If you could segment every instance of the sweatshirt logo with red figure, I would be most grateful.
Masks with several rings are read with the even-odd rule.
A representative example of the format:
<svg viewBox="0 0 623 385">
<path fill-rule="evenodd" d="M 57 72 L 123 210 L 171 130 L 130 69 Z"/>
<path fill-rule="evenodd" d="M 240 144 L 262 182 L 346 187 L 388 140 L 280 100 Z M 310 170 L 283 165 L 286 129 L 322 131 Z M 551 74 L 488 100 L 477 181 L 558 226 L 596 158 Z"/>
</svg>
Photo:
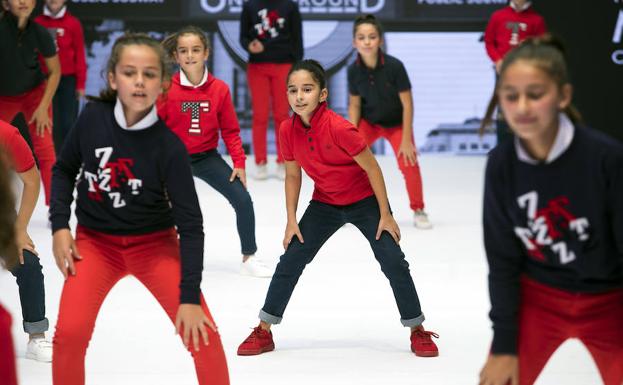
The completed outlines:
<svg viewBox="0 0 623 385">
<path fill-rule="evenodd" d="M 141 191 L 142 181 L 135 176 L 131 169 L 134 164 L 134 160 L 130 158 L 119 158 L 113 162 L 109 161 L 113 151 L 112 147 L 95 148 L 95 156 L 100 160 L 97 171 L 94 173 L 84 170 L 84 178 L 88 184 L 88 198 L 102 203 L 104 194 L 108 196 L 112 203 L 114 208 L 118 208 L 126 206 L 126 202 L 121 194 L 129 192 L 133 195 L 139 195 Z"/>
<path fill-rule="evenodd" d="M 587 218 L 577 218 L 568 210 L 569 199 L 563 195 L 548 201 L 545 207 L 538 208 L 538 194 L 535 190 L 519 196 L 517 200 L 519 207 L 527 211 L 527 227 L 515 227 L 515 233 L 525 246 L 531 258 L 541 261 L 546 262 L 544 250 L 548 249 L 559 258 L 560 264 L 566 264 L 575 260 L 576 256 L 565 240 L 565 235 L 574 234 L 580 242 L 586 242 L 589 238 L 589 223 Z"/>
<path fill-rule="evenodd" d="M 257 12 L 261 20 L 260 23 L 255 24 L 254 27 L 257 33 L 259 39 L 275 38 L 275 37 L 279 36 L 278 29 L 283 29 L 285 24 L 285 18 L 280 16 L 277 10 L 268 11 L 268 9 L 263 9 Z"/>
<path fill-rule="evenodd" d="M 202 112 L 206 113 L 210 111 L 210 101 L 187 101 L 183 102 L 182 101 L 181 110 L 182 113 L 190 113 L 191 117 L 191 121 L 190 126 L 188 130 L 189 135 L 201 135 L 200 118 Z"/>
</svg>

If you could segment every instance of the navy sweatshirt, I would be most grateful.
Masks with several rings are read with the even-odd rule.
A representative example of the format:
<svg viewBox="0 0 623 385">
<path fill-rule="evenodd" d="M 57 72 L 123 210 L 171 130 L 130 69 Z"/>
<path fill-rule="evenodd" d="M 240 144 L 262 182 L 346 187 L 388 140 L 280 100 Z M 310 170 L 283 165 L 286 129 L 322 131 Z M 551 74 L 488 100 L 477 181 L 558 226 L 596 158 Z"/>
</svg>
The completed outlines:
<svg viewBox="0 0 623 385">
<path fill-rule="evenodd" d="M 182 275 L 181 280 L 181 303 L 199 304 L 201 275 L 203 267 L 203 247 L 204 243 L 203 222 L 186 149 L 177 136 L 160 120 L 148 128 L 134 131 L 123 129 L 115 120 L 112 103 L 95 102 L 87 105 L 69 134 L 53 170 L 50 216 L 53 232 L 69 227 L 74 187 L 77 191 L 76 214 L 79 225 L 99 232 L 116 235 L 133 235 L 146 234 L 176 226 L 179 233 Z"/>
<path fill-rule="evenodd" d="M 240 32 L 239 41 L 243 48 L 248 51 L 248 46 L 254 39 L 258 39 L 264 46 L 264 51 L 257 54 L 249 53 L 249 63 L 292 63 L 303 59 L 302 23 L 298 5 L 291 0 L 250 0 L 244 3 L 240 21 Z"/>
<path fill-rule="evenodd" d="M 518 311 L 520 306 L 520 276 L 524 275 L 545 285 L 575 293 L 597 293 L 623 288 L 623 145 L 594 130 L 576 126 L 570 145 L 560 156 L 549 163 L 530 164 L 519 160 L 514 142 L 509 141 L 497 147 L 490 153 L 486 169 L 484 203 L 484 241 L 490 268 L 489 285 L 494 335 L 491 352 L 499 354 L 517 354 Z"/>
</svg>

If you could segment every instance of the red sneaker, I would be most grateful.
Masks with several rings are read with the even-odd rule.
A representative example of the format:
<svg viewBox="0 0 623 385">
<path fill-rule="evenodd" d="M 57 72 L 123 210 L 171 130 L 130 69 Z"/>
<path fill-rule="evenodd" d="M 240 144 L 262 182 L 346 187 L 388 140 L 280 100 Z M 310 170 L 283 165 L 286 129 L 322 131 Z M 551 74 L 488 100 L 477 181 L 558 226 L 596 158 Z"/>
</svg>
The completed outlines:
<svg viewBox="0 0 623 385">
<path fill-rule="evenodd" d="M 433 332 L 424 330 L 423 326 L 419 326 L 419 327 L 412 331 L 410 339 L 411 339 L 411 348 L 412 352 L 414 352 L 416 356 L 423 357 L 435 357 L 439 355 L 438 349 L 435 343 L 433 342 L 431 337 L 439 338 L 439 335 Z"/>
<path fill-rule="evenodd" d="M 242 356 L 257 355 L 274 350 L 275 346 L 272 337 L 272 332 L 264 330 L 259 326 L 257 326 L 239 347 L 237 353 L 238 355 Z"/>
</svg>

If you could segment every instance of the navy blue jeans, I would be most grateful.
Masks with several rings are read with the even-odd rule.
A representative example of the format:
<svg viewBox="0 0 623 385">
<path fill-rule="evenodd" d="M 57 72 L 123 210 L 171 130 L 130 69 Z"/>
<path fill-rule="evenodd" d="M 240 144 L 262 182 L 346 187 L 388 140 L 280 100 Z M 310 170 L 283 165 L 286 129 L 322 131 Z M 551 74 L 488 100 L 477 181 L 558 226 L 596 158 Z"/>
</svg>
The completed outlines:
<svg viewBox="0 0 623 385">
<path fill-rule="evenodd" d="M 232 183 L 229 179 L 233 170 L 222 158 L 215 149 L 206 152 L 191 155 L 191 163 L 193 175 L 199 178 L 207 183 L 225 197 L 235 210 L 237 222 L 237 228 L 241 244 L 241 251 L 243 255 L 253 255 L 257 250 L 255 235 L 255 221 L 253 203 L 247 190 L 237 177 Z"/>
<path fill-rule="evenodd" d="M 324 243 L 341 227 L 346 223 L 351 223 L 358 228 L 367 239 L 382 270 L 389 281 L 401 316 L 401 322 L 404 326 L 411 327 L 421 325 L 424 319 L 419 300 L 404 253 L 388 232 L 383 232 L 379 240 L 375 239 L 380 217 L 380 211 L 375 195 L 349 205 L 343 206 L 332 205 L 312 200 L 298 224 L 305 242 L 301 243 L 295 235 L 285 252 L 281 257 L 271 281 L 264 305 L 259 316 L 262 321 L 272 324 L 280 324 L 284 312 L 299 278 L 307 264 L 311 262 Z"/>
<path fill-rule="evenodd" d="M 76 91 L 76 77 L 73 75 L 64 75 L 61 78 L 57 89 L 53 98 L 53 131 L 52 129 L 55 153 L 60 154 L 64 141 L 69 131 L 74 124 L 78 114 L 79 104 Z"/>
<path fill-rule="evenodd" d="M 18 264 L 10 270 L 15 277 L 19 288 L 19 293 L 23 319 L 23 327 L 25 332 L 29 334 L 35 334 L 47 332 L 49 326 L 48 320 L 45 316 L 45 302 L 44 279 L 42 272 L 42 267 L 38 257 L 27 250 L 23 250 L 24 264 Z"/>
</svg>

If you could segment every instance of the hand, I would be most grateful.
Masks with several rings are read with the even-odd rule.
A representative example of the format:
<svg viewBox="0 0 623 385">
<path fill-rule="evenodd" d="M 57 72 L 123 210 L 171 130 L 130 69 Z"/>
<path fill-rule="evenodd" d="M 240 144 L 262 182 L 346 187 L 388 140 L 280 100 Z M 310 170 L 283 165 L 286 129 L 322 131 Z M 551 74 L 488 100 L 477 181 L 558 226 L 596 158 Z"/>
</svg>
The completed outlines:
<svg viewBox="0 0 623 385">
<path fill-rule="evenodd" d="M 301 243 L 304 243 L 304 240 L 300 231 L 298 224 L 295 222 L 294 223 L 288 222 L 287 227 L 286 225 L 285 235 L 283 241 L 283 246 L 286 250 L 291 241 L 294 236 L 296 235 L 298 239 Z"/>
<path fill-rule="evenodd" d="M 245 169 L 241 168 L 234 168 L 232 173 L 229 179 L 230 183 L 234 181 L 236 177 L 238 177 L 245 188 L 246 189 L 247 188 L 247 184 L 246 175 Z"/>
<path fill-rule="evenodd" d="M 517 356 L 508 354 L 499 354 L 501 355 L 490 354 L 480 374 L 480 378 L 479 385 L 505 385 L 509 384 L 514 385 L 519 385 L 519 377 L 518 360 Z"/>
<path fill-rule="evenodd" d="M 76 97 L 79 101 L 80 100 L 85 97 L 85 90 L 83 89 L 77 89 L 76 92 Z"/>
<path fill-rule="evenodd" d="M 52 131 L 52 124 L 49 118 L 47 108 L 45 108 L 41 105 L 39 105 L 33 114 L 28 124 L 30 125 L 32 122 L 36 122 L 36 132 L 38 136 L 43 137 L 46 129 L 51 133 Z"/>
<path fill-rule="evenodd" d="M 15 239 L 15 243 L 18 249 L 19 262 L 23 265 L 24 263 L 23 251 L 24 249 L 29 251 L 35 255 L 39 255 L 35 250 L 35 246 L 29 235 L 26 230 L 16 229 Z"/>
<path fill-rule="evenodd" d="M 53 252 L 57 266 L 62 273 L 66 280 L 68 276 L 68 272 L 72 275 L 76 274 L 74 259 L 81 260 L 82 258 L 79 254 L 73 238 L 69 229 L 60 229 L 55 232 L 53 236 Z"/>
<path fill-rule="evenodd" d="M 175 323 L 176 333 L 182 336 L 183 342 L 188 350 L 191 336 L 193 345 L 195 351 L 199 351 L 199 336 L 201 335 L 203 342 L 203 344 L 207 346 L 209 344 L 207 326 L 216 333 L 217 329 L 213 322 L 207 317 L 200 305 L 194 304 L 180 304 L 176 317 Z"/>
<path fill-rule="evenodd" d="M 249 52 L 256 54 L 260 53 L 264 51 L 264 47 L 262 43 L 257 39 L 255 39 L 248 45 Z"/>
<path fill-rule="evenodd" d="M 413 142 L 409 139 L 403 139 L 400 145 L 398 153 L 398 157 L 400 160 L 400 156 L 404 156 L 404 163 L 409 166 L 413 166 L 417 165 L 417 154 L 415 146 Z"/>
<path fill-rule="evenodd" d="M 386 231 L 390 234 L 397 244 L 400 242 L 401 235 L 400 230 L 396 222 L 391 214 L 387 214 L 385 215 L 381 215 L 376 235 L 376 240 L 379 240 L 381 235 L 383 231 Z"/>
<path fill-rule="evenodd" d="M 495 62 L 495 69 L 497 74 L 501 73 L 500 72 L 501 66 L 503 61 L 504 60 L 500 59 L 499 60 Z"/>
</svg>

